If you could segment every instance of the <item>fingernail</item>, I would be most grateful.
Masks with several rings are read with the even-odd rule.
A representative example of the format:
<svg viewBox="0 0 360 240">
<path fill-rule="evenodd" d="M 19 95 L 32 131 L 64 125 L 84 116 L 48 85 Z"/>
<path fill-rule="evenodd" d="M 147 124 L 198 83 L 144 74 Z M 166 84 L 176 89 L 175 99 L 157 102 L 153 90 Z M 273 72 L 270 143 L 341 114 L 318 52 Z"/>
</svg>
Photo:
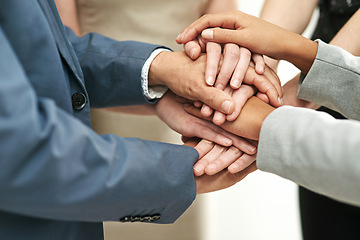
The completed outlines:
<svg viewBox="0 0 360 240">
<path fill-rule="evenodd" d="M 209 106 L 205 105 L 204 107 L 203 105 L 202 112 L 205 114 L 210 114 L 211 116 L 211 108 Z"/>
<path fill-rule="evenodd" d="M 182 39 L 182 35 L 184 34 L 180 33 L 177 37 L 176 39 L 177 41 L 181 41 Z"/>
<path fill-rule="evenodd" d="M 260 67 L 260 72 L 263 73 L 264 73 L 265 70 L 263 66 Z"/>
<path fill-rule="evenodd" d="M 225 138 L 223 139 L 222 140 L 222 145 L 227 146 L 231 146 L 233 142 L 231 139 Z"/>
<path fill-rule="evenodd" d="M 223 113 L 230 114 L 230 110 L 232 106 L 232 102 L 228 100 L 224 101 L 222 105 L 222 110 L 225 112 Z"/>
<path fill-rule="evenodd" d="M 206 82 L 209 86 L 212 86 L 214 83 L 214 78 L 212 76 L 208 76 L 210 77 L 207 77 Z"/>
<path fill-rule="evenodd" d="M 240 81 L 236 79 L 231 82 L 232 83 L 232 87 L 238 89 L 240 86 Z"/>
<path fill-rule="evenodd" d="M 211 145 L 214 143 L 205 139 L 202 139 L 201 142 L 206 143 L 210 145 Z"/>
<path fill-rule="evenodd" d="M 200 173 L 200 170 L 196 168 L 198 167 L 194 166 L 193 169 L 196 173 Z"/>
<path fill-rule="evenodd" d="M 202 37 L 206 39 L 213 39 L 213 30 L 211 29 L 207 29 L 202 32 Z"/>
<path fill-rule="evenodd" d="M 278 96 L 278 100 L 281 105 L 283 105 L 283 99 L 279 97 Z"/>
<path fill-rule="evenodd" d="M 220 125 L 223 121 L 223 115 L 221 114 L 215 114 L 213 120 L 214 123 L 218 125 Z"/>
<path fill-rule="evenodd" d="M 249 146 L 248 149 L 250 153 L 251 151 L 251 153 L 256 151 L 256 147 L 254 146 Z"/>
<path fill-rule="evenodd" d="M 194 59 L 194 56 L 196 51 L 197 50 L 193 49 L 190 51 L 190 55 L 191 59 Z"/>
</svg>

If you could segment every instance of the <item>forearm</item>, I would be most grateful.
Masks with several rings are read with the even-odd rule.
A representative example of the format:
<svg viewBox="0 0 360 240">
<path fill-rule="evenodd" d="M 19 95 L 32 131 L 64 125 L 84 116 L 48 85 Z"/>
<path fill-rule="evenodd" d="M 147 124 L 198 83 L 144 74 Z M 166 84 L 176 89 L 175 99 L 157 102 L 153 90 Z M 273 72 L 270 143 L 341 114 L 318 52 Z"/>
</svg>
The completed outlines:
<svg viewBox="0 0 360 240">
<path fill-rule="evenodd" d="M 342 28 L 331 41 L 330 44 L 340 47 L 356 56 L 360 56 L 360 42 L 358 36 L 360 32 L 360 25 L 358 24 L 360 21 L 360 10 L 358 10 Z"/>
<path fill-rule="evenodd" d="M 296 1 L 298 0 L 265 0 L 260 16 L 263 19 L 269 22 L 279 26 L 287 30 L 300 34 L 302 34 L 306 28 L 318 3 L 318 0 Z M 278 60 L 271 59 L 265 56 L 265 62 L 273 69 L 277 69 Z"/>
<path fill-rule="evenodd" d="M 295 33 L 302 34 L 306 28 L 318 3 L 318 0 L 308 0 L 304 1 L 292 0 L 265 0 L 260 16 L 263 19 Z"/>
<path fill-rule="evenodd" d="M 268 115 L 275 109 L 269 105 L 265 103 L 256 97 L 251 97 L 246 103 L 241 111 L 239 116 L 236 120 L 231 122 L 227 121 L 220 126 L 230 132 L 236 135 L 251 139 L 258 140 L 259 138 L 261 127 L 263 122 Z"/>
<path fill-rule="evenodd" d="M 210 0 L 209 2 L 208 0 L 208 5 L 207 5 L 203 14 L 215 13 L 226 12 L 230 11 L 237 10 L 238 6 L 237 1 L 235 0 Z"/>
</svg>

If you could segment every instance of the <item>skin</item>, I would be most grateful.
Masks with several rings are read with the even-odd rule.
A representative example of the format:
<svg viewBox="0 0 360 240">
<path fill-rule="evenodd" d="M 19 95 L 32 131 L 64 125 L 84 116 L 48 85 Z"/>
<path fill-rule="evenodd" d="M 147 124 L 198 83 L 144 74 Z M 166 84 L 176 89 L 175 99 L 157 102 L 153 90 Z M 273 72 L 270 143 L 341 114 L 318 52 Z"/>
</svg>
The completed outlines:
<svg viewBox="0 0 360 240">
<path fill-rule="evenodd" d="M 317 52 L 317 43 L 270 23 L 250 15 L 237 11 L 221 14 L 206 15 L 196 21 L 184 30 L 177 38 L 177 42 L 183 44 L 191 40 L 199 34 L 206 40 L 221 43 L 231 42 L 246 47 L 251 51 L 266 55 L 277 60 L 286 60 L 292 63 L 299 68 L 302 72 L 306 74 L 310 68 Z M 279 41 L 279 36 L 283 37 L 284 41 Z M 206 29 L 208 28 L 215 28 L 213 29 Z"/>
</svg>

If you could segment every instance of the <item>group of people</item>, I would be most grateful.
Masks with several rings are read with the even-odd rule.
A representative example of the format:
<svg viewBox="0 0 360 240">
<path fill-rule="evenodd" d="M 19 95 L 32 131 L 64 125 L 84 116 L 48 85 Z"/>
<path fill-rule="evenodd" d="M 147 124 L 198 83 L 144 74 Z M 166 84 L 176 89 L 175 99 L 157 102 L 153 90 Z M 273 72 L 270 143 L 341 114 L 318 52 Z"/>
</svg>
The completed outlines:
<svg viewBox="0 0 360 240">
<path fill-rule="evenodd" d="M 117 41 L 95 33 L 90 33 L 79 37 L 81 29 L 77 24 L 71 29 L 63 26 L 54 0 L 39 0 L 35 2 L 16 0 L 2 0 L 0 12 L 0 131 L 0 192 L 0 232 L 9 239 L 103 239 L 102 221 L 173 223 L 190 206 L 197 194 L 220 190 L 236 183 L 258 168 L 289 179 L 310 190 L 351 205 L 360 206 L 358 147 L 360 129 L 356 90 L 360 85 L 360 60 L 354 56 L 360 48 L 356 37 L 360 12 L 354 11 L 353 16 L 339 32 L 332 42 L 336 47 L 319 40 L 313 41 L 271 23 L 238 11 L 205 15 L 184 29 L 175 40 L 184 46 L 184 51 L 173 52 L 166 46 L 130 41 Z M 117 111 L 124 111 L 120 106 L 133 106 L 125 111 L 140 112 L 156 115 L 170 127 L 183 136 L 184 145 L 179 145 L 96 133 L 91 127 L 90 108 L 110 108 Z M 276 73 L 275 60 L 288 60 L 301 70 L 302 75 L 295 78 L 282 88 Z M 321 105 L 338 112 L 351 120 L 336 120 L 328 114 L 304 108 L 318 108 Z M 272 21 L 269 4 L 264 6 L 262 18 Z M 67 18 L 62 15 L 63 22 L 72 25 L 77 18 Z M 351 6 L 359 6 L 356 1 L 350 1 Z M 316 1 L 308 6 L 315 7 Z"/>
</svg>

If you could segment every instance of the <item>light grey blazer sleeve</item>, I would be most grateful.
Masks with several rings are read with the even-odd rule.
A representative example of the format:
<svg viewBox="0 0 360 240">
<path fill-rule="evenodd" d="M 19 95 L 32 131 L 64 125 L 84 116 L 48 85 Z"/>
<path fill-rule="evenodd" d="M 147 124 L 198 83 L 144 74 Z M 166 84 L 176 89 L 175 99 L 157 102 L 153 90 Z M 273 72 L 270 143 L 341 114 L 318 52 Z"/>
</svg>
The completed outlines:
<svg viewBox="0 0 360 240">
<path fill-rule="evenodd" d="M 349 119 L 353 119 L 360 120 L 360 58 L 352 55 L 346 51 L 338 47 L 326 44 L 319 40 L 317 40 L 319 44 L 316 58 L 310 70 L 301 85 L 299 89 L 298 97 L 302 99 L 314 102 L 339 112 Z"/>
<path fill-rule="evenodd" d="M 265 120 L 261 130 L 257 160 L 258 169 L 273 173 L 285 178 L 314 191 L 344 202 L 360 206 L 360 122 L 352 120 L 337 120 L 328 114 L 308 109 L 285 106 L 277 109 L 268 116 Z"/>
</svg>

